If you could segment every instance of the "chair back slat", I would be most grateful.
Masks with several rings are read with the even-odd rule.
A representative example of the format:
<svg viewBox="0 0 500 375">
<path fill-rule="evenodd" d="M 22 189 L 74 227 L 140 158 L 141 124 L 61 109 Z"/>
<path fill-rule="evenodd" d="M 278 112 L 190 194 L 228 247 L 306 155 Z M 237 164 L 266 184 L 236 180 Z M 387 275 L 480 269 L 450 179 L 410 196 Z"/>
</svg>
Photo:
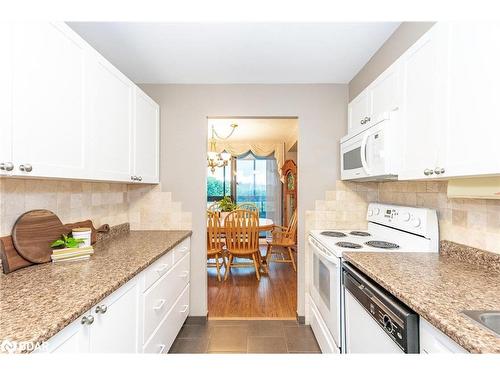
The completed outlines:
<svg viewBox="0 0 500 375">
<path fill-rule="evenodd" d="M 249 255 L 259 250 L 259 221 L 257 213 L 246 210 L 235 210 L 228 214 L 224 222 L 226 241 L 226 245 L 229 252 L 238 255 Z"/>
<path fill-rule="evenodd" d="M 221 229 L 221 225 L 219 215 L 217 212 L 207 211 L 207 254 L 215 254 L 221 252 L 223 249 L 224 242 L 223 241 L 223 234 Z"/>
<path fill-rule="evenodd" d="M 295 210 L 292 215 L 288 228 L 287 235 L 288 238 L 291 239 L 295 240 L 296 239 L 297 227 L 297 210 Z"/>
<path fill-rule="evenodd" d="M 255 212 L 258 214 L 259 213 L 259 209 L 257 205 L 254 203 L 250 203 L 250 202 L 248 203 L 244 203 L 237 205 L 237 209 L 240 210 L 245 210 Z"/>
</svg>

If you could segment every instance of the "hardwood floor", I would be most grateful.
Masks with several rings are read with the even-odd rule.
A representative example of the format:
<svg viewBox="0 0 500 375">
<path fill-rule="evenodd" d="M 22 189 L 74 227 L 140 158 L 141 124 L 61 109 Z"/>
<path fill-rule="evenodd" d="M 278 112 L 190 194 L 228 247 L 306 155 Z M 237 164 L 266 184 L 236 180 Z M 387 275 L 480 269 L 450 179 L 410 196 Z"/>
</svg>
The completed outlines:
<svg viewBox="0 0 500 375">
<path fill-rule="evenodd" d="M 231 273 L 226 281 L 218 282 L 215 268 L 208 268 L 208 313 L 209 319 L 230 319 L 241 318 L 246 319 L 250 318 L 269 319 L 296 319 L 297 291 L 297 275 L 290 264 L 272 262 L 269 267 L 269 273 L 262 273 L 260 281 L 256 280 L 254 268 L 249 267 L 231 269 Z M 261 247 L 261 253 L 265 249 Z"/>
</svg>

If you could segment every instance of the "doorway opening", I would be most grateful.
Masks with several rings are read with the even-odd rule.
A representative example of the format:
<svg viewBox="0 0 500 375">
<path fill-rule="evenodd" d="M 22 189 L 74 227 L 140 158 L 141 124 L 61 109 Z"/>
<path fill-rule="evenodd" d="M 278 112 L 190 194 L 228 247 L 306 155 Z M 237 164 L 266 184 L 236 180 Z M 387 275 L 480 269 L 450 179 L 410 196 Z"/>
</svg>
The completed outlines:
<svg viewBox="0 0 500 375">
<path fill-rule="evenodd" d="M 208 319 L 296 319 L 297 297 L 297 275 L 296 271 L 297 241 L 296 236 L 297 224 L 297 165 L 298 117 L 253 118 L 249 117 L 220 117 L 208 119 L 207 188 L 207 266 L 208 288 Z"/>
</svg>

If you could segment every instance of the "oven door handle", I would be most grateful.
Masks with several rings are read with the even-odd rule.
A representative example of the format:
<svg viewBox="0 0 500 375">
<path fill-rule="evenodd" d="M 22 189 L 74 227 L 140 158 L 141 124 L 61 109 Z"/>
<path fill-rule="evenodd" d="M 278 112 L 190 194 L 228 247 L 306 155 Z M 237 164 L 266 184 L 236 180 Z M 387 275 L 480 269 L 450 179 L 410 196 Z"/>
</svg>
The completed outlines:
<svg viewBox="0 0 500 375">
<path fill-rule="evenodd" d="M 314 252 L 320 256 L 320 257 L 325 259 L 331 263 L 338 267 L 340 265 L 340 261 L 339 258 L 330 255 L 325 252 L 318 246 L 313 239 L 309 238 L 309 242 L 312 247 Z"/>
</svg>

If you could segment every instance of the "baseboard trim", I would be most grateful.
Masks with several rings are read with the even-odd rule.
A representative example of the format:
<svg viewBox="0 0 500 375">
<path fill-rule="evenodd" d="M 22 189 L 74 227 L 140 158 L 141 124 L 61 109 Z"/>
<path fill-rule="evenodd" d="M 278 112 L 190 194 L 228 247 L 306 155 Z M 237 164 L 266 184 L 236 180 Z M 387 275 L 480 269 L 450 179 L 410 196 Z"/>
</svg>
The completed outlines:
<svg viewBox="0 0 500 375">
<path fill-rule="evenodd" d="M 188 316 L 185 322 L 185 324 L 204 324 L 207 322 L 208 318 L 207 316 Z"/>
</svg>

